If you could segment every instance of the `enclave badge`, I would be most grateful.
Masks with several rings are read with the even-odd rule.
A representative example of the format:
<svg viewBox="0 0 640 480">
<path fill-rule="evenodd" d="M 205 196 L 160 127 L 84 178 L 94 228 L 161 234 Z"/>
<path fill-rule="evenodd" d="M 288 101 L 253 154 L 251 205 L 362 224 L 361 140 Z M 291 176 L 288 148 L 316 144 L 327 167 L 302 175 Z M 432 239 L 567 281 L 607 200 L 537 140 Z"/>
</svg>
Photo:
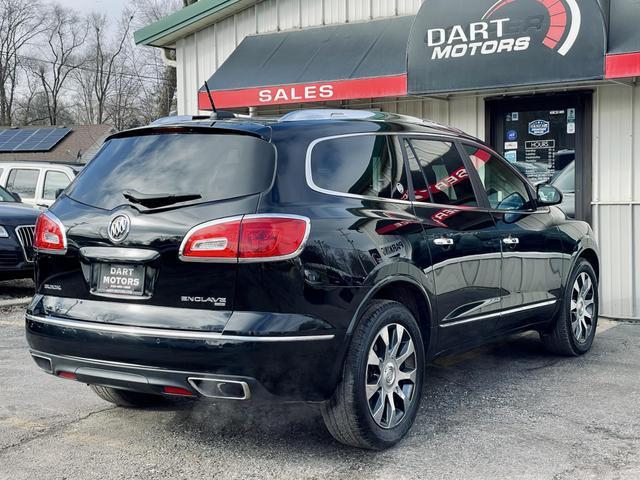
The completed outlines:
<svg viewBox="0 0 640 480">
<path fill-rule="evenodd" d="M 113 218 L 108 228 L 108 235 L 111 241 L 115 243 L 118 243 L 124 240 L 127 236 L 129 232 L 130 228 L 130 218 L 126 215 L 122 214 Z"/>
</svg>

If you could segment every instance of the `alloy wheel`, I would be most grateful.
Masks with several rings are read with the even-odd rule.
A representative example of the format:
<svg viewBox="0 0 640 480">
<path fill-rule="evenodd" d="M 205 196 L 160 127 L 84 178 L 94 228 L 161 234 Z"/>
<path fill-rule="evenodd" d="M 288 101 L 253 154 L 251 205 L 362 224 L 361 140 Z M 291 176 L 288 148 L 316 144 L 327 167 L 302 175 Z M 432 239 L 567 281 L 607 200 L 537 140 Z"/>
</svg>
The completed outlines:
<svg viewBox="0 0 640 480">
<path fill-rule="evenodd" d="M 570 312 L 571 324 L 574 337 L 577 342 L 582 343 L 586 343 L 590 336 L 594 327 L 595 306 L 595 290 L 594 285 L 590 277 L 585 271 L 579 274 L 574 283 L 571 296 Z"/>
<path fill-rule="evenodd" d="M 369 350 L 367 363 L 365 384 L 367 401 L 371 415 L 378 426 L 387 429 L 397 426 L 408 412 L 413 401 L 417 378 L 417 359 L 413 340 L 408 330 L 399 324 L 390 324 L 384 326 L 377 334 Z"/>
</svg>

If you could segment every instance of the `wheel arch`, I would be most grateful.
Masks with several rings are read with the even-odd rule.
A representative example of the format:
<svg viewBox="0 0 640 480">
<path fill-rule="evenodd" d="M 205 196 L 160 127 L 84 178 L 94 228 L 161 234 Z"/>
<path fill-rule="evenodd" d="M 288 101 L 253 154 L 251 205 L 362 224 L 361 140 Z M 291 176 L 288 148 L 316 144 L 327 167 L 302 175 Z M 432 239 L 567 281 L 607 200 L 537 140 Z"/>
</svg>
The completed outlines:
<svg viewBox="0 0 640 480">
<path fill-rule="evenodd" d="M 430 347 L 435 343 L 436 333 L 432 301 L 425 287 L 413 278 L 406 276 L 391 276 L 380 281 L 369 291 L 358 307 L 350 323 L 347 333 L 350 337 L 359 321 L 361 314 L 371 300 L 392 300 L 401 303 L 409 308 L 416 318 L 422 333 L 426 353 L 434 350 Z"/>
<path fill-rule="evenodd" d="M 586 260 L 590 263 L 594 270 L 597 279 L 599 280 L 600 276 L 600 261 L 597 252 L 593 248 L 587 247 L 580 252 L 576 259 L 576 263 L 582 259 Z"/>
</svg>

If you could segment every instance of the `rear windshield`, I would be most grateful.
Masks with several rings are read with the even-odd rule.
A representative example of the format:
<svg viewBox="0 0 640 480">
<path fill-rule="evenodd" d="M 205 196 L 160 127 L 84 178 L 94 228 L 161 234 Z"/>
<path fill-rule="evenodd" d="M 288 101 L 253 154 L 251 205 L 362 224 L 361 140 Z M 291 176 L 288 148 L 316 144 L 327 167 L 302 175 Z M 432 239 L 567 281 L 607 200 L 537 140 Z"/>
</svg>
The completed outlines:
<svg viewBox="0 0 640 480">
<path fill-rule="evenodd" d="M 129 202 L 122 193 L 134 191 L 144 195 L 198 195 L 197 203 L 239 197 L 263 192 L 270 186 L 275 168 L 275 152 L 273 146 L 258 138 L 236 135 L 188 133 L 172 133 L 110 139 L 90 163 L 85 167 L 66 193 L 70 197 L 85 204 L 109 210 Z"/>
</svg>

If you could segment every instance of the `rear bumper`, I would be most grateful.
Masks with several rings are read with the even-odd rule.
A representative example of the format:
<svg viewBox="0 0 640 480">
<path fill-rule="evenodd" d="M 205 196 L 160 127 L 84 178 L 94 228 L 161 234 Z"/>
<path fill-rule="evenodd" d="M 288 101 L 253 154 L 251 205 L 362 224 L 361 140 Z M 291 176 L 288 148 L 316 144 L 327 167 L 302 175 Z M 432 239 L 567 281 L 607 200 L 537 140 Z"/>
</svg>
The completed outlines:
<svg viewBox="0 0 640 480">
<path fill-rule="evenodd" d="M 164 387 L 177 387 L 189 390 L 197 397 L 215 397 L 216 385 L 208 380 L 223 380 L 240 386 L 231 389 L 237 397 L 246 384 L 248 391 L 247 398 L 269 401 L 324 401 L 331 397 L 341 373 L 344 338 L 335 332 L 329 332 L 288 335 L 246 336 L 221 332 L 178 330 L 130 326 L 61 318 L 28 313 L 26 319 L 27 339 L 33 355 L 50 361 L 50 373 L 57 375 L 61 372 L 74 373 L 79 381 L 150 393 L 162 393 Z M 201 390 L 193 379 L 202 379 L 207 384 Z"/>
<path fill-rule="evenodd" d="M 278 398 L 271 394 L 253 378 L 223 375 L 215 375 L 198 372 L 154 368 L 81 358 L 57 355 L 32 350 L 31 355 L 38 366 L 47 373 L 56 375 L 72 373 L 77 381 L 84 383 L 160 395 L 175 396 L 177 389 L 183 392 L 191 392 L 194 398 L 200 397 L 216 399 L 237 400 L 246 400 L 255 399 L 265 401 L 274 401 Z M 181 392 L 179 396 L 189 396 Z"/>
</svg>

